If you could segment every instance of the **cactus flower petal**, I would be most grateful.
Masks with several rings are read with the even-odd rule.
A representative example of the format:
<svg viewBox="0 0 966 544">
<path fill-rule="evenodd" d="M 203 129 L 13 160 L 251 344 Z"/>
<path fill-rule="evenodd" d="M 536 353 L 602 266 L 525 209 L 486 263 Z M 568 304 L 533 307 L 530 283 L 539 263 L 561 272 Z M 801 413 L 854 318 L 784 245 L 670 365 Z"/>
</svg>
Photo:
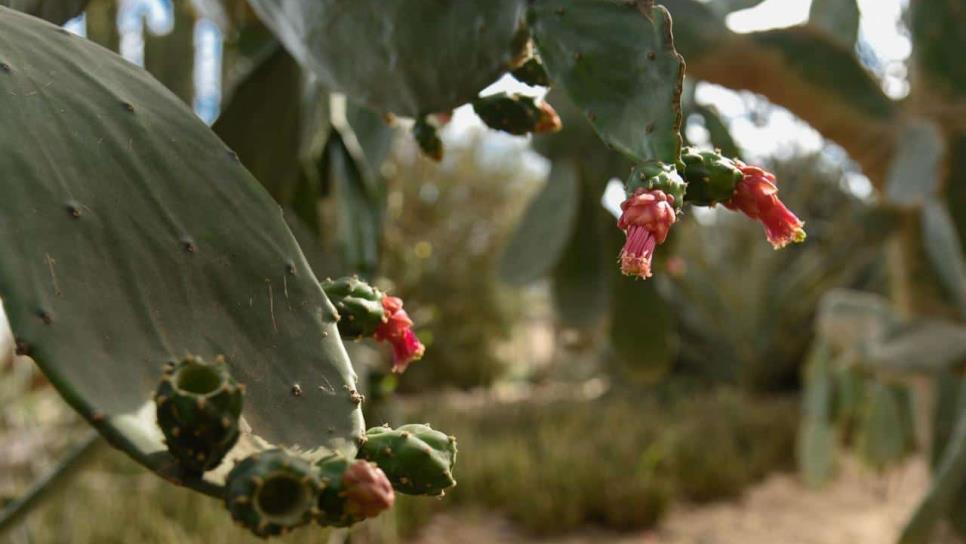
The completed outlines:
<svg viewBox="0 0 966 544">
<path fill-rule="evenodd" d="M 384 311 L 384 321 L 376 330 L 374 336 L 376 340 L 389 342 L 392 346 L 394 354 L 392 372 L 397 373 L 403 373 L 410 363 L 421 358 L 426 349 L 416 336 L 412 329 L 413 322 L 403 308 L 402 300 L 397 297 L 384 296 L 382 300 Z"/>
<path fill-rule="evenodd" d="M 762 223 L 768 240 L 776 250 L 790 243 L 798 243 L 805 240 L 804 223 L 782 203 L 778 196 L 778 189 L 775 183 L 775 176 L 759 167 L 751 166 L 735 161 L 744 178 L 737 184 L 733 197 L 724 205 L 730 209 L 740 211 L 752 219 L 757 219 Z"/>
<path fill-rule="evenodd" d="M 670 228 L 676 220 L 676 214 L 673 207 L 674 198 L 661 190 L 639 189 L 621 204 L 622 214 L 618 222 L 618 227 L 625 232 L 627 238 L 619 257 L 622 273 L 629 276 L 635 276 L 646 279 L 652 275 L 651 264 L 655 248 L 666 240 Z"/>
</svg>

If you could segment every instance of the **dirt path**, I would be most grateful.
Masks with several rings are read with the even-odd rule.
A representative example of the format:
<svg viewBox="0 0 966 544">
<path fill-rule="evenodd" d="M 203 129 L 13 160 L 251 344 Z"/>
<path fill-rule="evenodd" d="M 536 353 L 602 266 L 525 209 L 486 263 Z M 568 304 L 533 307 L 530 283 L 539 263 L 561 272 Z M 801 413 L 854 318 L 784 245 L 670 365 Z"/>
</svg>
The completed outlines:
<svg viewBox="0 0 966 544">
<path fill-rule="evenodd" d="M 578 535 L 539 541 L 545 544 L 583 544 L 588 543 L 634 544 L 892 544 L 928 483 L 928 469 L 921 460 L 915 460 L 880 476 L 851 463 L 844 467 L 839 478 L 823 489 L 813 490 L 806 488 L 792 475 L 774 476 L 750 490 L 739 500 L 699 507 L 682 507 L 671 511 L 659 529 L 644 533 L 619 535 L 590 532 Z M 521 535 L 506 523 L 496 518 L 472 516 L 444 516 L 433 522 L 415 544 L 439 544 L 457 542 L 461 544 L 524 543 L 533 541 Z"/>
</svg>

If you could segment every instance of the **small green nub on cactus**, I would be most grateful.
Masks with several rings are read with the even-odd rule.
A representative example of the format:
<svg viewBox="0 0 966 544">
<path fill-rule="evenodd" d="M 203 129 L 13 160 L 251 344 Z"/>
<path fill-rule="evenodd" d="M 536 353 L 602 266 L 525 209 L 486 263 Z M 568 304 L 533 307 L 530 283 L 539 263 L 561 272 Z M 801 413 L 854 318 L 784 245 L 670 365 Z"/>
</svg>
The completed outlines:
<svg viewBox="0 0 966 544">
<path fill-rule="evenodd" d="M 640 189 L 649 190 L 660 190 L 673 199 L 672 205 L 677 213 L 683 208 L 684 196 L 688 185 L 673 166 L 659 161 L 648 161 L 636 165 L 625 183 L 625 190 L 628 197 L 632 196 Z"/>
<path fill-rule="evenodd" d="M 684 167 L 681 173 L 687 182 L 686 200 L 693 204 L 704 206 L 711 206 L 729 201 L 733 196 L 738 183 L 742 180 L 743 175 L 734 161 L 724 156 L 718 151 L 701 151 L 689 147 L 682 150 L 682 159 Z"/>
<path fill-rule="evenodd" d="M 320 460 L 317 465 L 322 488 L 318 502 L 319 512 L 317 522 L 324 526 L 346 527 L 370 517 L 374 517 L 383 511 L 392 507 L 395 498 L 392 486 L 383 471 L 371 462 L 358 459 L 352 461 L 339 453 Z"/>
<path fill-rule="evenodd" d="M 412 129 L 412 133 L 423 154 L 433 160 L 438 162 L 442 160 L 443 156 L 443 143 L 438 133 L 438 129 L 431 121 L 428 116 L 424 116 L 417 119 Z"/>
<path fill-rule="evenodd" d="M 560 118 L 551 106 L 545 102 L 521 94 L 509 95 L 503 92 L 478 98 L 472 102 L 474 110 L 483 122 L 491 128 L 515 135 L 524 135 L 530 133 L 550 133 L 559 131 L 562 126 Z"/>
<path fill-rule="evenodd" d="M 520 66 L 511 71 L 511 75 L 519 81 L 528 85 L 549 87 L 551 84 L 549 77 L 541 61 L 535 57 L 531 57 Z"/>
<path fill-rule="evenodd" d="M 279 449 L 275 449 L 254 454 L 239 462 L 228 475 L 224 500 L 227 508 L 236 522 L 248 528 L 256 535 L 262 537 L 284 534 L 292 529 L 305 524 L 318 514 L 317 504 L 320 487 L 318 478 L 310 464 Z"/>
<path fill-rule="evenodd" d="M 154 398 L 156 405 L 156 419 L 165 437 L 168 450 L 185 470 L 191 473 L 201 473 L 216 467 L 238 439 L 243 387 L 232 378 L 222 356 L 210 364 L 197 357 L 189 356 L 180 362 L 167 364 Z"/>
<path fill-rule="evenodd" d="M 383 321 L 385 312 L 382 301 L 385 294 L 356 277 L 344 277 L 335 280 L 327 279 L 321 282 L 321 286 L 326 295 L 335 307 L 340 317 L 338 324 L 340 335 L 345 338 L 356 338 L 372 336 Z"/>
<path fill-rule="evenodd" d="M 387 426 L 371 428 L 367 432 L 367 440 L 359 450 L 359 457 L 376 463 L 386 474 L 397 492 L 415 495 L 442 495 L 445 489 L 456 485 L 452 472 L 457 453 L 456 439 L 422 424 L 411 424 L 402 426 L 394 430 Z"/>
</svg>

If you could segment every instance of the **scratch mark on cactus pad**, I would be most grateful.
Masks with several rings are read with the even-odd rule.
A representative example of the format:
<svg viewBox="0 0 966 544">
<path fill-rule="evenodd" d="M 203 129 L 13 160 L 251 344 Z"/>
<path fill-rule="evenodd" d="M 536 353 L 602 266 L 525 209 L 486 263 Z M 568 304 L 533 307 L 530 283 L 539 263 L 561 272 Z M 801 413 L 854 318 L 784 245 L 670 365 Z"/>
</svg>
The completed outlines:
<svg viewBox="0 0 966 544">
<path fill-rule="evenodd" d="M 324 383 L 323 385 L 318 385 L 318 389 L 326 393 L 331 395 L 335 395 L 336 391 L 329 381 L 325 376 L 321 376 Z"/>
<path fill-rule="evenodd" d="M 56 264 L 56 260 L 51 257 L 49 253 L 45 253 L 45 260 L 48 266 L 49 271 L 51 278 L 52 284 L 54 291 L 57 296 L 61 296 L 62 295 L 54 269 L 54 264 Z"/>
<path fill-rule="evenodd" d="M 273 328 L 276 333 L 278 332 L 278 327 L 277 322 L 274 311 L 274 307 L 273 290 L 270 281 L 266 280 L 268 283 L 268 289 L 269 305 L 270 313 L 272 321 Z"/>
</svg>

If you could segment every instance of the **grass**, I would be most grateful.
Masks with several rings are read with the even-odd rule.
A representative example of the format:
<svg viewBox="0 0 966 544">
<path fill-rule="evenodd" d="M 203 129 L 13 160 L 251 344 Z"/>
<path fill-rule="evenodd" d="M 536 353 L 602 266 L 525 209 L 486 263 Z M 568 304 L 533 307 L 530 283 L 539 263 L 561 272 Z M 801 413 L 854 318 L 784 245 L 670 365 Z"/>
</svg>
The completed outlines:
<svg viewBox="0 0 966 544">
<path fill-rule="evenodd" d="M 589 401 L 563 400 L 541 404 L 528 401 L 502 405 L 488 405 L 486 410 L 442 410 L 429 403 L 415 409 L 412 420 L 427 420 L 459 439 L 460 452 L 456 469 L 457 486 L 443 501 L 402 500 L 399 506 L 401 527 L 406 534 L 414 532 L 433 515 L 443 509 L 457 507 L 480 508 L 500 512 L 534 535 L 558 534 L 589 525 L 618 530 L 635 530 L 654 527 L 672 501 L 706 501 L 737 496 L 743 489 L 772 471 L 792 468 L 798 407 L 793 398 L 752 398 L 732 390 L 672 400 L 627 393 Z"/>
</svg>

